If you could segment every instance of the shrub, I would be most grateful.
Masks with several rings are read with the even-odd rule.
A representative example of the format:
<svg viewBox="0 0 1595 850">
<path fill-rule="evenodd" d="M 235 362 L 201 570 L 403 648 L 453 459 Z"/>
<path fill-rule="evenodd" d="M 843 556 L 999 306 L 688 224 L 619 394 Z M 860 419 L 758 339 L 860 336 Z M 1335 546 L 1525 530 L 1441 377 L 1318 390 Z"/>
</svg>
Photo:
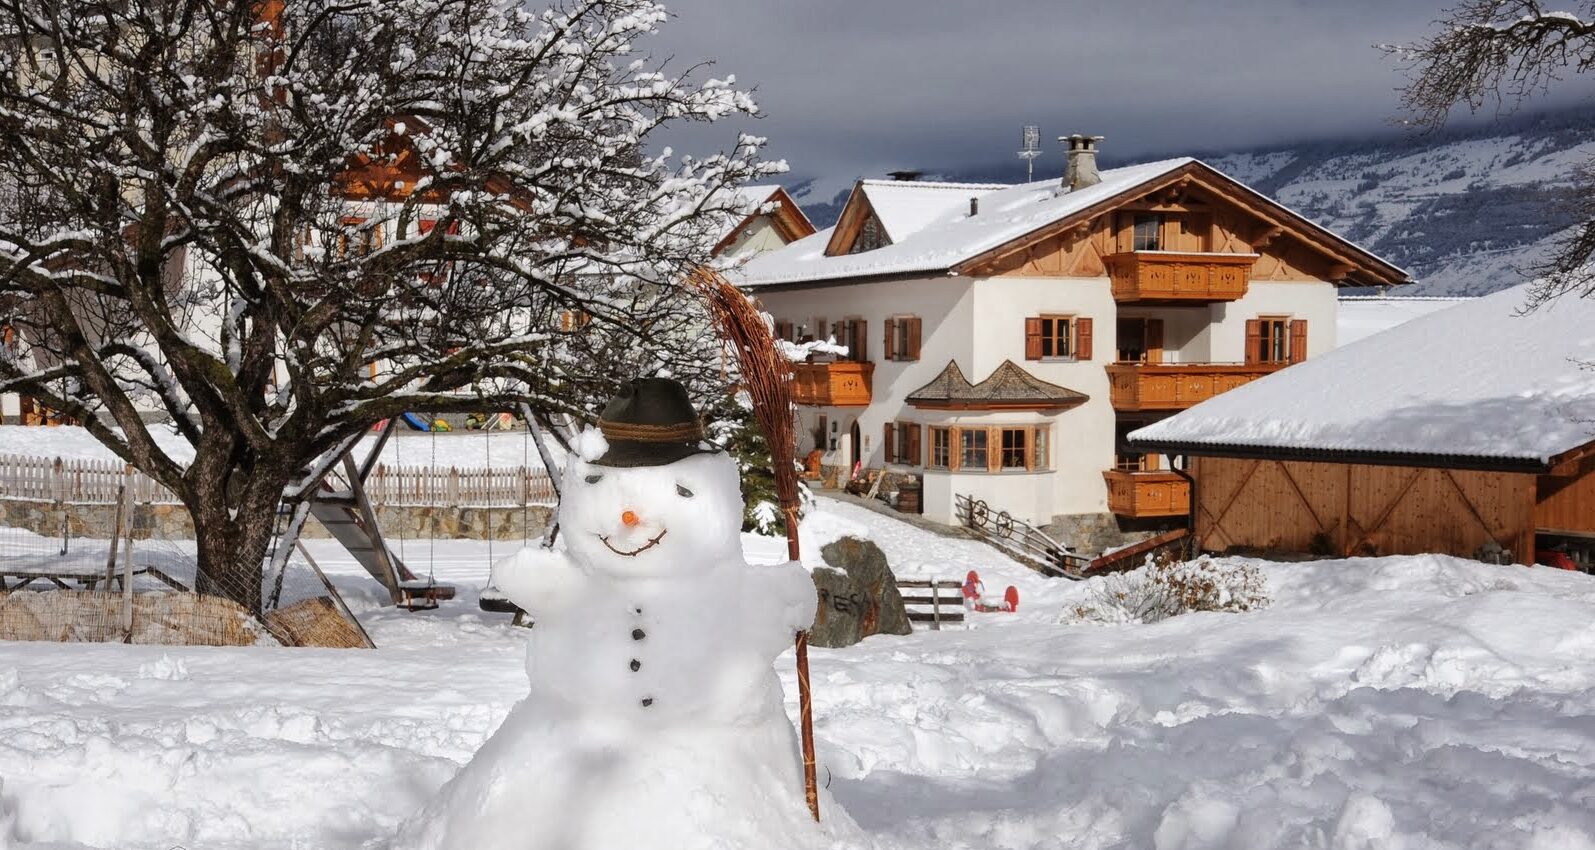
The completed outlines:
<svg viewBox="0 0 1595 850">
<path fill-rule="evenodd" d="M 1256 566 L 1227 560 L 1219 561 L 1204 556 L 1192 561 L 1154 560 L 1149 557 L 1146 566 L 1131 572 L 1106 576 L 1092 581 L 1092 598 L 1068 611 L 1063 619 L 1113 623 L 1151 623 L 1193 611 L 1241 612 L 1265 607 L 1270 602 L 1265 579 Z"/>
</svg>

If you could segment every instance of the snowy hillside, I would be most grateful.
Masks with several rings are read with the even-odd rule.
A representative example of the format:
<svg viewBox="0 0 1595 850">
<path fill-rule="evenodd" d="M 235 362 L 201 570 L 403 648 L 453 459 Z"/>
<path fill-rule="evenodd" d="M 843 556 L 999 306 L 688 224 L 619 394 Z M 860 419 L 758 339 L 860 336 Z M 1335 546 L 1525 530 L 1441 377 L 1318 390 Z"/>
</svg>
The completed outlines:
<svg viewBox="0 0 1595 850">
<path fill-rule="evenodd" d="M 1480 295 L 1523 282 L 1524 270 L 1544 258 L 1575 219 L 1567 208 L 1576 171 L 1595 158 L 1595 108 L 1521 116 L 1480 127 L 1449 130 L 1426 137 L 1390 135 L 1375 139 L 1321 141 L 1240 152 L 1164 151 L 1161 155 L 1194 155 L 1411 271 L 1418 283 L 1401 291 L 1408 295 Z M 829 226 L 839 212 L 843 197 L 832 192 L 842 181 L 821 178 L 796 195 L 818 227 Z M 1018 161 L 998 166 L 928 170 L 926 179 L 1019 181 L 1024 175 Z M 1062 169 L 1057 156 L 1037 161 L 1037 176 Z M 1115 165 L 1111 145 L 1104 154 L 1104 164 Z"/>
</svg>

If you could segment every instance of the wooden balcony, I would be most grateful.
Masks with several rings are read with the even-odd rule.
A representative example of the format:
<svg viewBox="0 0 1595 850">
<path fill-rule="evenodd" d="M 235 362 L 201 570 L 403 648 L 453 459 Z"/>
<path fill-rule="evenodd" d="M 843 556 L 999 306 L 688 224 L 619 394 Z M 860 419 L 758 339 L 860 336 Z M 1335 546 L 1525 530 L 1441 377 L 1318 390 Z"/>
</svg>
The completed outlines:
<svg viewBox="0 0 1595 850">
<path fill-rule="evenodd" d="M 1214 396 L 1275 372 L 1287 365 L 1283 363 L 1237 364 L 1157 364 L 1117 363 L 1106 366 L 1110 382 L 1110 401 L 1115 410 L 1129 412 L 1183 410 Z"/>
<path fill-rule="evenodd" d="M 1246 295 L 1250 270 L 1258 257 L 1248 254 L 1161 252 L 1139 251 L 1114 254 L 1107 258 L 1114 299 L 1121 303 L 1144 302 L 1179 302 L 1183 303 L 1233 301 Z"/>
<path fill-rule="evenodd" d="M 1104 473 L 1108 489 L 1108 501 L 1110 512 L 1128 518 L 1149 518 L 1187 516 L 1190 508 L 1190 486 L 1188 481 L 1173 471 L 1134 472 L 1111 470 Z"/>
<path fill-rule="evenodd" d="M 862 407 L 871 403 L 874 362 L 837 361 L 829 363 L 816 363 L 796 364 L 794 370 L 793 399 L 796 404 L 817 406 Z"/>
</svg>

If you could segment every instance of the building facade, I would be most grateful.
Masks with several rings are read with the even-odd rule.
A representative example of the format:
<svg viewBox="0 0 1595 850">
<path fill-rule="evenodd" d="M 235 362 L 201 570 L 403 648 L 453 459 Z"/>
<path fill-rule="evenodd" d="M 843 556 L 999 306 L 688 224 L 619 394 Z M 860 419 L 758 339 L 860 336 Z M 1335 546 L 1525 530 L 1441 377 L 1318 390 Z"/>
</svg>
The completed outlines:
<svg viewBox="0 0 1595 850">
<path fill-rule="evenodd" d="M 819 356 L 798 367 L 801 451 L 822 450 L 825 464 L 844 469 L 880 468 L 921 481 L 923 514 L 953 524 L 961 496 L 1040 526 L 1068 517 L 1145 526 L 1184 519 L 1189 509 L 1189 481 L 1158 457 L 1135 452 L 1127 433 L 1201 400 L 1334 347 L 1337 287 L 1405 282 L 1406 274 L 1193 159 L 1174 160 L 1096 173 L 1094 139 L 1075 136 L 1066 180 L 1008 186 L 863 180 L 855 186 L 836 227 L 753 259 L 740 268 L 741 282 L 776 320 L 777 334 L 796 341 L 833 338 L 848 354 Z"/>
</svg>

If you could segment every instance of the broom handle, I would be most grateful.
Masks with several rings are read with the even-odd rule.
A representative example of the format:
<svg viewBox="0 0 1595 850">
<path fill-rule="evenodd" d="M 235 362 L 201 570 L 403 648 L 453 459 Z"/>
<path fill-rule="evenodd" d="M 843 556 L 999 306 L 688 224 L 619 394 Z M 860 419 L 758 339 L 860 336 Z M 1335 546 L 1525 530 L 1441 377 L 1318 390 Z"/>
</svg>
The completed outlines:
<svg viewBox="0 0 1595 850">
<path fill-rule="evenodd" d="M 795 647 L 797 675 L 800 703 L 800 731 L 804 771 L 806 800 L 815 822 L 820 820 L 819 803 L 817 789 L 817 773 L 813 725 L 812 693 L 809 672 L 807 631 L 799 631 L 796 636 Z M 800 554 L 797 529 L 797 510 L 790 508 L 786 510 L 787 518 L 789 559 L 795 562 L 799 560 Z"/>
</svg>

